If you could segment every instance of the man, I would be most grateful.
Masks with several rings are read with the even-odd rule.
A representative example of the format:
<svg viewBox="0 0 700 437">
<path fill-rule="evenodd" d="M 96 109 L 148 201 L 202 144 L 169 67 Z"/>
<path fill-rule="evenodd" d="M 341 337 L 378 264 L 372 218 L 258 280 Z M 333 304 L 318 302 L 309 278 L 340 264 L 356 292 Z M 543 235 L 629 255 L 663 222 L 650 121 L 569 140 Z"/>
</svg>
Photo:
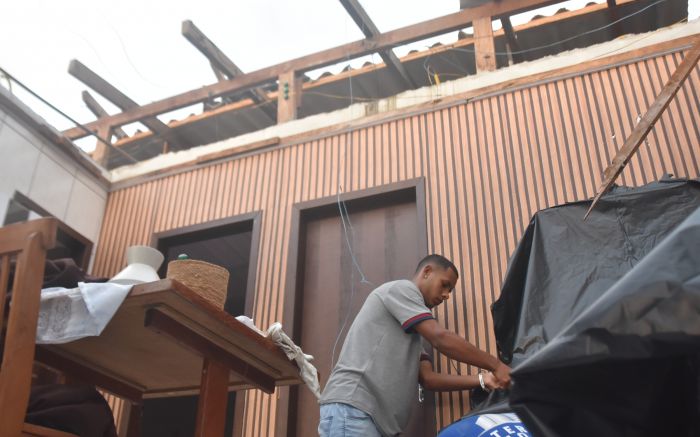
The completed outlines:
<svg viewBox="0 0 700 437">
<path fill-rule="evenodd" d="M 480 385 L 479 378 L 454 375 L 443 375 L 433 372 L 431 364 L 421 359 L 421 337 L 425 339 L 436 349 L 450 358 L 493 371 L 482 380 L 490 388 L 504 388 L 510 384 L 510 368 L 491 355 L 478 349 L 457 334 L 446 330 L 437 323 L 430 310 L 449 298 L 458 278 L 458 271 L 452 262 L 440 255 L 429 255 L 419 262 L 413 279 L 388 282 L 375 289 L 366 300 L 348 332 L 338 361 L 322 394 L 319 433 L 321 437 L 350 437 L 393 436 L 399 434 L 407 424 L 419 377 L 426 388 L 432 390 L 452 390 L 472 388 Z"/>
</svg>

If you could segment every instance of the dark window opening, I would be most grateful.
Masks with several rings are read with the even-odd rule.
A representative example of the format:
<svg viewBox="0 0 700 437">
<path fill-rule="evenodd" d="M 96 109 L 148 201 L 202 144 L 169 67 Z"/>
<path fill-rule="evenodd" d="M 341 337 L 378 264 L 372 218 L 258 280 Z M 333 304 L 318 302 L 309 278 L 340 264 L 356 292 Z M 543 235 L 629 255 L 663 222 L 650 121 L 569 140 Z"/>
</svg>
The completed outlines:
<svg viewBox="0 0 700 437">
<path fill-rule="evenodd" d="M 248 275 L 249 271 L 253 229 L 253 219 L 241 222 L 179 234 L 158 239 L 157 247 L 165 256 L 165 261 L 159 273 L 161 277 L 165 277 L 168 262 L 177 259 L 179 254 L 186 254 L 190 259 L 204 261 L 221 266 L 227 269 L 230 275 L 225 306 L 224 310 L 235 316 L 244 314 L 246 292 L 248 285 Z"/>
</svg>

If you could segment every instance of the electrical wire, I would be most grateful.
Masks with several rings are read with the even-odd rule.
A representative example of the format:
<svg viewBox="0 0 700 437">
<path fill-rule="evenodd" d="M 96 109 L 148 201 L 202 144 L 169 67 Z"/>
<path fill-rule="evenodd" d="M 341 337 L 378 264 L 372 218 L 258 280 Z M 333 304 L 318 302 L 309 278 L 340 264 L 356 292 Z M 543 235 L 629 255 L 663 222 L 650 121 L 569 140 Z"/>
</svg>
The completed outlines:
<svg viewBox="0 0 700 437">
<path fill-rule="evenodd" d="M 127 62 L 135 73 L 145 82 L 152 86 L 162 89 L 167 89 L 169 88 L 162 85 L 163 84 L 156 83 L 144 76 L 131 59 L 123 39 L 122 39 L 121 35 L 115 26 L 110 22 L 109 18 L 103 14 L 101 10 L 98 10 L 98 13 L 102 16 L 103 22 L 109 26 L 116 37 L 120 45 L 122 51 Z"/>
<path fill-rule="evenodd" d="M 7 71 L 0 67 L 0 73 L 14 82 L 33 96 L 48 106 L 62 116 L 70 121 L 90 136 L 94 136 L 99 141 L 107 145 L 112 150 L 116 151 L 134 163 L 139 162 L 125 151 L 118 148 L 88 129 L 82 124 L 71 117 L 43 98 L 31 89 L 9 73 Z"/>
<path fill-rule="evenodd" d="M 609 51 L 598 55 L 588 60 L 590 61 L 598 59 L 609 55 L 624 49 L 638 43 L 643 40 L 655 35 L 653 33 L 648 33 L 640 37 L 629 43 L 622 46 Z M 685 22 L 689 19 L 685 17 L 669 25 L 672 26 Z"/>
<path fill-rule="evenodd" d="M 360 284 L 367 284 L 375 287 L 374 283 L 368 280 L 361 268 L 354 249 L 354 231 L 347 208 L 347 203 L 340 197 L 344 190 L 339 180 L 337 195 L 337 203 L 343 229 L 344 238 L 348 252 L 351 258 L 352 264 L 350 279 L 351 289 L 346 313 L 333 345 L 331 357 L 331 368 L 335 367 L 335 355 L 337 346 L 350 318 L 352 310 L 352 303 L 356 294 L 355 271 L 360 274 Z M 352 79 L 352 75 L 348 75 L 348 88 L 349 92 L 350 106 L 354 103 L 354 97 Z M 349 132 L 349 143 L 344 156 L 343 161 L 346 161 L 349 150 L 353 148 L 353 135 Z M 346 59 L 349 63 L 349 52 Z M 347 17 L 346 19 L 346 33 L 347 31 Z M 341 166 L 345 164 L 342 161 Z"/>
<path fill-rule="evenodd" d="M 497 56 L 504 56 L 528 53 L 560 45 L 583 36 L 604 30 L 641 13 L 659 4 L 666 2 L 667 0 L 657 0 L 657 1 L 639 10 L 629 14 L 619 19 L 600 27 L 586 31 L 570 37 L 540 46 L 517 51 L 505 52 L 493 52 Z M 475 53 L 475 49 L 458 48 L 454 48 L 451 50 L 470 53 Z"/>
</svg>

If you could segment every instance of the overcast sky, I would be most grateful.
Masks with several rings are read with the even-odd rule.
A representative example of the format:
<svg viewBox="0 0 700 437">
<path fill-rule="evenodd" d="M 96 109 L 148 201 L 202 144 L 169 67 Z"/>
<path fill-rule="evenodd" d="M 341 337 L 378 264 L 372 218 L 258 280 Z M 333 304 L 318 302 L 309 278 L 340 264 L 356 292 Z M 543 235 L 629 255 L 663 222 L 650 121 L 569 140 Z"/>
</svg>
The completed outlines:
<svg viewBox="0 0 700 437">
<path fill-rule="evenodd" d="M 4 2 L 0 14 L 0 66 L 72 117 L 84 123 L 95 119 L 81 100 L 81 92 L 87 87 L 66 72 L 70 59 L 78 59 L 138 103 L 143 104 L 215 82 L 215 77 L 207 61 L 181 34 L 181 22 L 190 19 L 246 73 L 287 60 L 362 38 L 362 34 L 337 0 L 250 0 L 246 1 L 180 0 L 122 0 L 118 1 L 80 0 L 16 0 Z M 458 11 L 460 0 L 359 0 L 382 32 Z M 58 129 L 73 127 L 71 123 L 25 95 L 15 86 L 12 91 Z M 395 51 L 400 56 L 412 48 L 424 48 L 436 38 Z M 691 18 L 697 17 L 700 0 L 689 0 Z M 165 121 L 199 111 L 195 108 L 160 118 Z M 586 4 L 588 0 L 573 0 L 563 5 L 576 10 Z M 92 92 L 110 113 L 119 112 L 116 108 Z M 454 32 L 438 39 L 448 43 L 457 39 Z M 544 15 L 552 15 L 562 4 L 544 11 Z M 531 15 L 513 19 L 514 23 L 529 20 Z M 95 140 L 89 140 L 80 146 L 91 148 Z M 353 66 L 360 65 L 367 58 L 354 61 Z M 0 83 L 7 88 L 7 81 L 0 77 Z M 376 54 L 372 60 L 382 62 Z M 338 71 L 342 65 L 329 70 Z"/>
</svg>

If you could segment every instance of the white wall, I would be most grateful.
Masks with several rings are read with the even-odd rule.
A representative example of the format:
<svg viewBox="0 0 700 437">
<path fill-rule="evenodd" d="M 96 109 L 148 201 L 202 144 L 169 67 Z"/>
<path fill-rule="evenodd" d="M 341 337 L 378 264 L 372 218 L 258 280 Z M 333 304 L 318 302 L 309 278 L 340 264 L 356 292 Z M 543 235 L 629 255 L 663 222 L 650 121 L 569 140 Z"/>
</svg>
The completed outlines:
<svg viewBox="0 0 700 437">
<path fill-rule="evenodd" d="M 46 123 L 24 105 L 8 94 L 4 88 L 0 87 L 0 92 L 11 107 L 0 104 L 0 224 L 4 221 L 9 201 L 17 190 L 21 193 L 95 243 L 97 242 L 106 204 L 107 188 L 105 181 L 101 181 L 45 136 L 40 134 L 32 124 L 24 121 L 17 114 L 22 112 L 40 123 Z"/>
</svg>

